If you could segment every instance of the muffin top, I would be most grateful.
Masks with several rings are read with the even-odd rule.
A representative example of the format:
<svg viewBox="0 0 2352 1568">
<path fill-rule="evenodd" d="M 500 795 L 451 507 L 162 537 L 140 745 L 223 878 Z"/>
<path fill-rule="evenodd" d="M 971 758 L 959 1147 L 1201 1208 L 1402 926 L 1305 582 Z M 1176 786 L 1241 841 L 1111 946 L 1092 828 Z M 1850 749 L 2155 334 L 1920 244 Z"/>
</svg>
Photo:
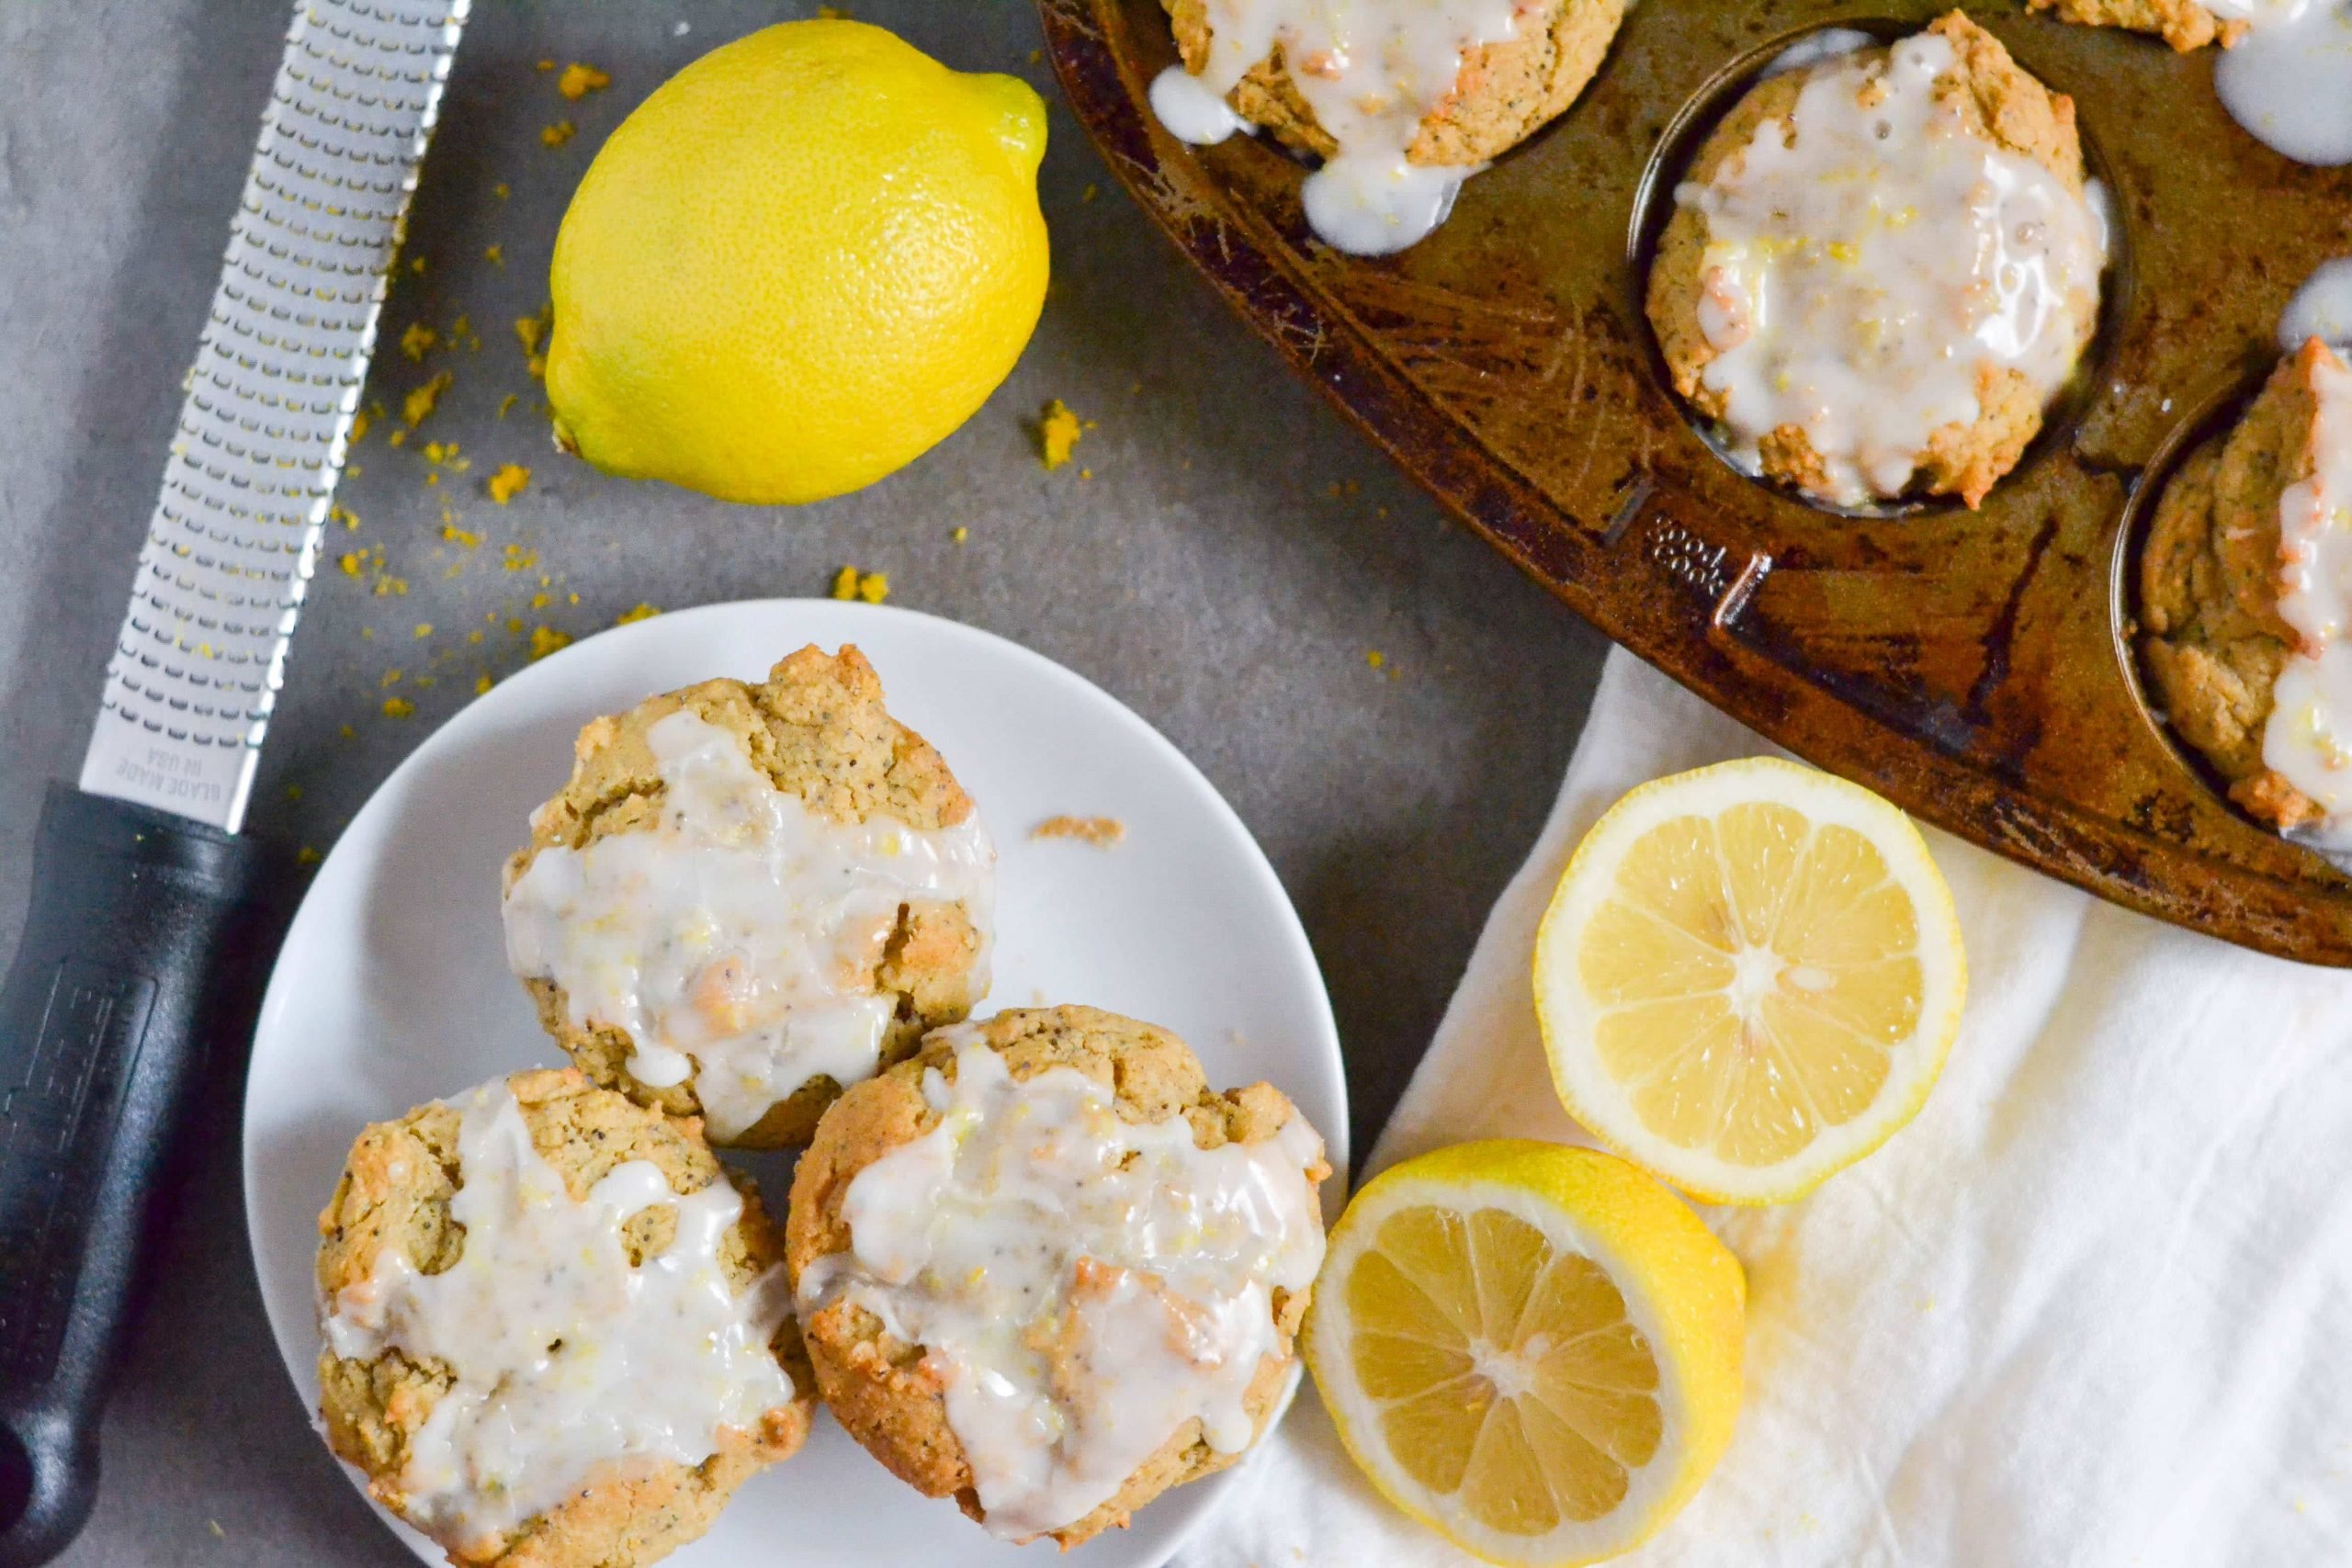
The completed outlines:
<svg viewBox="0 0 2352 1568">
<path fill-rule="evenodd" d="M 469 1562 L 607 1563 L 670 1531 L 670 1545 L 698 1533 L 742 1473 L 797 1450 L 808 1425 L 805 1369 L 773 1234 L 756 1201 L 726 1178 L 691 1124 L 674 1123 L 568 1070 L 520 1073 L 363 1132 L 320 1224 L 322 1414 L 334 1451 L 368 1472 L 374 1495 Z"/>
<path fill-rule="evenodd" d="M 1182 62 L 1154 80 L 1149 99 L 1163 126 L 1183 140 L 1207 144 L 1258 126 L 1323 160 L 1301 189 L 1306 216 L 1318 236 L 1338 249 L 1362 254 L 1385 254 L 1414 244 L 1442 220 L 1465 177 L 1566 109 L 1596 73 L 1623 17 L 1625 0 L 1484 0 L 1448 6 L 1337 6 L 1319 0 L 1165 0 Z"/>
<path fill-rule="evenodd" d="M 2341 632 L 2352 612 L 2342 589 L 2352 547 L 2352 369 L 2315 338 L 2282 363 L 2233 428 L 2190 457 L 2165 488 L 2141 558 L 2143 649 L 2174 730 L 2215 768 L 2237 805 L 2266 823 L 2342 849 L 2352 837 L 2343 820 L 2352 804 L 2352 675 Z"/>
<path fill-rule="evenodd" d="M 993 1534 L 1074 1544 L 1116 1524 L 1165 1488 L 1221 1466 L 1248 1447 L 1280 1393 L 1324 1240 L 1316 1187 L 1328 1171 L 1319 1137 L 1277 1089 L 1262 1084 L 1216 1096 L 1189 1049 L 1169 1032 L 1088 1008 L 1016 1011 L 933 1033 L 918 1057 L 850 1090 L 826 1116 L 796 1179 L 786 1254 L 820 1387 L 842 1424 L 900 1476 L 933 1495 L 952 1495 Z"/>
<path fill-rule="evenodd" d="M 534 989 L 549 1027 L 593 1076 L 674 1113 L 700 1113 L 717 1143 L 781 1144 L 804 1135 L 830 1090 L 810 1104 L 807 1086 L 853 1083 L 911 1045 L 925 1026 L 961 1017 L 985 987 L 995 852 L 969 800 L 933 748 L 887 714 L 879 677 L 854 646 L 833 657 L 808 647 L 780 662 L 758 686 L 720 679 L 656 697 L 582 729 L 570 784 L 534 815 L 532 842 L 508 863 L 503 910 L 510 964 Z"/>
<path fill-rule="evenodd" d="M 2107 247 L 2104 221 L 2087 197 L 2072 104 L 2018 67 L 1998 41 L 1957 12 L 1891 47 L 1862 47 L 1768 76 L 1741 101 L 1699 151 L 1661 242 L 1649 288 L 1649 312 L 1679 392 L 1725 428 L 1734 461 L 1835 504 L 1858 504 L 1921 490 L 1978 503 L 2020 455 L 2093 334 Z"/>
</svg>

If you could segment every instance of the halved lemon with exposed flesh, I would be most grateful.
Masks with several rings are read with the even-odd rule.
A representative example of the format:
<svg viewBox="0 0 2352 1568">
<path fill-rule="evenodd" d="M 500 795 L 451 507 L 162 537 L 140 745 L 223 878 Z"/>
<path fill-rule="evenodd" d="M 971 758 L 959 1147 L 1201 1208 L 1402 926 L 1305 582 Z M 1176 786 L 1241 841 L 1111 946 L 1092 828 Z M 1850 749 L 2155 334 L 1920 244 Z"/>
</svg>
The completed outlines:
<svg viewBox="0 0 2352 1568">
<path fill-rule="evenodd" d="M 1617 1555 L 1653 1535 L 1691 1495 L 1723 1453 L 1740 1400 L 1745 1284 L 1739 1264 L 1679 1197 L 1626 1161 L 1599 1151 L 1518 1140 L 1462 1145 L 1398 1165 L 1363 1188 L 1333 1233 L 1306 1325 L 1306 1358 L 1348 1451 L 1386 1499 L 1476 1556 L 1515 1568 L 1566 1568 Z"/>
<path fill-rule="evenodd" d="M 1719 764 L 1643 784 L 1612 807 L 1575 852 L 1540 929 L 1534 956 L 1534 992 L 1555 1087 L 1571 1115 L 1603 1142 L 1691 1194 L 1715 1202 L 1760 1203 L 1793 1200 L 1876 1148 L 1922 1107 L 1956 1035 L 1965 987 L 1964 952 L 1951 894 L 1917 830 L 1899 809 L 1864 788 L 1796 763 L 1761 757 Z"/>
</svg>

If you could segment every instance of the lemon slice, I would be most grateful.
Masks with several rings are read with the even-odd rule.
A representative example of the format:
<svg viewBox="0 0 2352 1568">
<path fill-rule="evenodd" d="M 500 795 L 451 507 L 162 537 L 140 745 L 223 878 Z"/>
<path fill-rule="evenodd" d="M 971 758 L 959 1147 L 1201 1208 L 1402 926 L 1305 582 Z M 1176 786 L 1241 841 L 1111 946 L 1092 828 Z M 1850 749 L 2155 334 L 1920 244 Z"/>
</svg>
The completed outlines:
<svg viewBox="0 0 2352 1568">
<path fill-rule="evenodd" d="M 1687 1501 L 1723 1453 L 1740 1400 L 1745 1283 L 1738 1263 L 1672 1192 L 1623 1160 L 1595 1151 L 1532 1142 L 1498 1141 L 1461 1145 L 1396 1166 L 1358 1192 L 1332 1235 L 1306 1330 L 1307 1360 L 1349 1453 L 1389 1502 L 1491 1563 L 1562 1568 L 1617 1555 L 1650 1537 Z"/>
<path fill-rule="evenodd" d="M 1917 1113 L 1936 1080 L 1958 1028 L 1965 986 L 1965 954 L 1951 896 L 1919 834 L 1901 810 L 1863 788 L 1796 763 L 1758 757 L 1660 779 L 1627 794 L 1592 829 L 1570 861 L 1539 931 L 1534 956 L 1534 992 L 1555 1087 L 1572 1116 L 1604 1142 L 1693 1195 L 1719 1202 L 1758 1203 L 1792 1200 L 1871 1151 Z"/>
</svg>

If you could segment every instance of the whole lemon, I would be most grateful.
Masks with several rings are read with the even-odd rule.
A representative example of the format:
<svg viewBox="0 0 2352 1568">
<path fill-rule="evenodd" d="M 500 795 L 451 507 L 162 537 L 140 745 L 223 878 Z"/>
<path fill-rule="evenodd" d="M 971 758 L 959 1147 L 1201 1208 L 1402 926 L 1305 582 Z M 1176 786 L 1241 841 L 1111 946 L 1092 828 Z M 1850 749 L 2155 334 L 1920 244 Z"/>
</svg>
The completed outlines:
<svg viewBox="0 0 2352 1568">
<path fill-rule="evenodd" d="M 1046 137 L 1044 105 L 1032 87 L 1006 75 L 954 73 L 883 28 L 842 19 L 774 25 L 707 53 L 659 88 L 607 140 L 582 181 L 558 233 L 550 280 L 554 316 L 545 370 L 559 442 L 604 470 L 667 480 L 732 502 L 808 502 L 861 488 L 903 466 L 960 426 L 1011 371 L 1038 319 L 1047 279 L 1047 239 L 1035 188 Z"/>
</svg>

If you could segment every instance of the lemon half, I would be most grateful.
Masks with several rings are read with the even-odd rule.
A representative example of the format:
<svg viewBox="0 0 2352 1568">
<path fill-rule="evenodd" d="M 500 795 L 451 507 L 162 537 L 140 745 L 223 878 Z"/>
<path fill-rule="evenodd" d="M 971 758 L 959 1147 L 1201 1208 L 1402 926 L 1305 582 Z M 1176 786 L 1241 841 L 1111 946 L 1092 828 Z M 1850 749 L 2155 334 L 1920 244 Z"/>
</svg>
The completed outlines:
<svg viewBox="0 0 2352 1568">
<path fill-rule="evenodd" d="M 1571 1115 L 1604 1142 L 1695 1196 L 1720 1202 L 1761 1203 L 1797 1198 L 1877 1147 L 1924 1104 L 1957 1032 L 1966 983 L 1962 941 L 1950 892 L 1917 830 L 1898 808 L 1861 787 L 1796 763 L 1761 757 L 1720 764 L 1644 784 L 1612 806 L 1575 852 L 1538 932 L 1533 987 L 1554 1080 Z"/>
<path fill-rule="evenodd" d="M 1596 1151 L 1533 1142 L 1497 1141 L 1463 1145 L 1398 1165 L 1359 1191 L 1334 1233 L 1306 1329 L 1308 1363 L 1349 1453 L 1387 1500 L 1481 1559 L 1519 1568 L 1566 1568 L 1623 1553 L 1655 1533 L 1696 1491 L 1728 1443 L 1740 1398 L 1745 1282 L 1737 1262 L 1675 1194 L 1623 1160 Z"/>
</svg>

